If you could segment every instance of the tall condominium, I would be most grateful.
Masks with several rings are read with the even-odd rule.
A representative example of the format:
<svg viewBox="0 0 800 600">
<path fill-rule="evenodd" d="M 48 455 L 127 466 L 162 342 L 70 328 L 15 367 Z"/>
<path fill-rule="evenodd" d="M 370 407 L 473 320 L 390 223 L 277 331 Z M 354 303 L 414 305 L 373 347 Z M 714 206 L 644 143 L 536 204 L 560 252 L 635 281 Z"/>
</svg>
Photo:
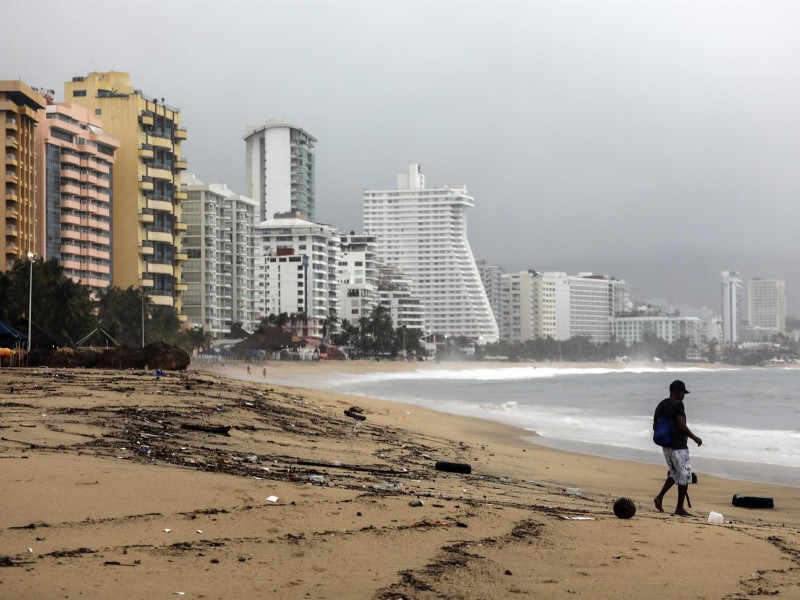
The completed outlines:
<svg viewBox="0 0 800 600">
<path fill-rule="evenodd" d="M 520 343 L 537 338 L 551 338 L 564 341 L 570 337 L 570 292 L 569 279 L 565 273 L 540 273 L 530 270 L 525 272 L 502 274 L 504 325 L 503 340 L 512 343 Z"/>
<path fill-rule="evenodd" d="M 503 297 L 502 276 L 504 272 L 502 267 L 489 263 L 485 260 L 477 260 L 477 265 L 480 277 L 498 327 L 500 337 L 503 338 L 504 334 L 503 309 Z"/>
<path fill-rule="evenodd" d="M 183 266 L 181 283 L 187 288 L 183 293 L 183 311 L 190 323 L 217 337 L 231 331 L 232 324 L 238 323 L 247 331 L 255 331 L 260 321 L 257 303 L 256 264 L 259 249 L 256 236 L 258 206 L 252 199 L 236 194 L 223 184 L 206 184 L 192 175 L 186 175 L 181 187 L 187 197 L 182 206 L 183 220 L 188 227 L 182 245 L 188 259 Z"/>
<path fill-rule="evenodd" d="M 756 278 L 750 281 L 748 285 L 748 296 L 749 302 L 748 307 L 749 327 L 754 328 L 760 328 L 780 333 L 785 333 L 786 307 L 785 284 L 784 280 L 771 280 Z"/>
<path fill-rule="evenodd" d="M 340 234 L 333 227 L 311 222 L 294 213 L 278 215 L 259 224 L 257 231 L 262 250 L 257 276 L 261 289 L 259 309 L 262 316 L 286 314 L 304 316 L 302 334 L 320 338 L 325 321 L 331 316 L 339 314 L 337 271 L 340 251 Z"/>
<path fill-rule="evenodd" d="M 369 317 L 378 302 L 378 265 L 375 253 L 375 237 L 352 232 L 341 236 L 341 251 L 338 261 L 337 276 L 340 298 L 340 306 L 341 314 L 337 315 L 341 321 L 346 320 L 357 326 L 360 318 Z"/>
<path fill-rule="evenodd" d="M 396 267 L 382 264 L 379 268 L 379 277 L 378 292 L 380 305 L 388 309 L 392 320 L 393 326 L 397 329 L 403 328 L 424 332 L 424 312 L 419 298 L 413 293 L 410 281 L 404 278 L 402 274 Z"/>
<path fill-rule="evenodd" d="M 39 111 L 45 107 L 47 101 L 41 94 L 20 81 L 0 81 L 0 125 L 3 129 L 4 149 L 1 158 L 5 180 L 5 189 L 0 201 L 0 214 L 4 215 L 5 227 L 4 259 L 0 264 L 0 273 L 10 270 L 17 259 L 25 260 L 28 254 L 42 254 L 43 243 L 36 238 L 36 222 L 43 217 L 37 214 L 36 201 L 36 155 L 35 130 L 39 121 Z"/>
<path fill-rule="evenodd" d="M 396 266 L 412 282 L 413 290 L 420 298 L 424 311 L 426 329 L 433 333 L 466 337 L 482 343 L 498 341 L 498 328 L 467 239 L 467 209 L 474 206 L 474 199 L 467 195 L 466 186 L 449 186 L 427 189 L 419 165 L 411 164 L 407 173 L 398 176 L 397 190 L 365 190 L 363 194 L 365 231 L 376 237 L 378 258 L 381 262 Z"/>
<path fill-rule="evenodd" d="M 734 343 L 739 341 L 739 325 L 741 318 L 741 295 L 742 281 L 737 271 L 721 271 L 721 278 L 722 304 L 722 330 L 724 343 Z"/>
<path fill-rule="evenodd" d="M 56 259 L 64 269 L 66 275 L 96 292 L 110 287 L 112 278 L 112 246 L 111 227 L 113 166 L 119 141 L 103 132 L 101 121 L 86 107 L 70 103 L 50 104 L 46 107 L 37 140 L 38 151 L 37 190 L 38 202 L 42 212 L 37 239 L 44 242 L 43 257 Z"/>
<path fill-rule="evenodd" d="M 248 128 L 245 138 L 246 146 L 246 194 L 260 205 L 260 220 L 271 219 L 278 213 L 297 213 L 309 221 L 315 221 L 315 171 L 314 150 L 317 140 L 302 128 L 282 121 L 270 120 L 263 125 Z"/>
<path fill-rule="evenodd" d="M 96 117 L 102 120 L 104 131 L 120 141 L 113 173 L 114 200 L 112 204 L 113 260 L 113 285 L 123 288 L 132 287 L 141 289 L 155 305 L 176 307 L 181 319 L 187 320 L 181 313 L 181 293 L 184 287 L 179 282 L 186 255 L 181 251 L 181 238 L 187 227 L 181 220 L 181 205 L 186 193 L 180 191 L 180 173 L 188 167 L 181 155 L 181 142 L 187 139 L 187 131 L 180 126 L 181 112 L 158 98 L 147 96 L 131 85 L 129 73 L 113 72 L 93 72 L 65 83 L 65 101 L 87 106 Z"/>
<path fill-rule="evenodd" d="M 603 275 L 588 273 L 582 273 L 576 276 L 569 276 L 570 318 L 570 337 L 588 337 L 593 343 L 600 343 L 609 342 L 611 335 L 611 320 L 615 315 L 624 311 L 627 301 L 627 287 L 625 281 Z"/>
</svg>

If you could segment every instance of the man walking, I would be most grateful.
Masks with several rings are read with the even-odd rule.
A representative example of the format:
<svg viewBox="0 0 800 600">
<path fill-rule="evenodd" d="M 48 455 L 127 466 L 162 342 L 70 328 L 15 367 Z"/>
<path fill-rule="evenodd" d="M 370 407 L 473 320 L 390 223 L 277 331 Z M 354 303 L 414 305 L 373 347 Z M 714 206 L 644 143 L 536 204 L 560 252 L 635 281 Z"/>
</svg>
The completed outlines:
<svg viewBox="0 0 800 600">
<path fill-rule="evenodd" d="M 659 403 L 655 411 L 653 425 L 654 429 L 660 417 L 664 415 L 673 423 L 673 432 L 670 445 L 663 447 L 663 453 L 669 469 L 669 474 L 659 494 L 654 499 L 654 504 L 658 511 L 663 512 L 662 502 L 665 495 L 674 485 L 678 484 L 678 500 L 674 515 L 691 516 L 683 507 L 687 497 L 688 486 L 691 481 L 692 474 L 687 440 L 691 438 L 699 448 L 702 444 L 702 439 L 693 434 L 686 424 L 686 415 L 683 400 L 688 391 L 683 381 L 675 380 L 669 386 L 670 396 Z"/>
</svg>

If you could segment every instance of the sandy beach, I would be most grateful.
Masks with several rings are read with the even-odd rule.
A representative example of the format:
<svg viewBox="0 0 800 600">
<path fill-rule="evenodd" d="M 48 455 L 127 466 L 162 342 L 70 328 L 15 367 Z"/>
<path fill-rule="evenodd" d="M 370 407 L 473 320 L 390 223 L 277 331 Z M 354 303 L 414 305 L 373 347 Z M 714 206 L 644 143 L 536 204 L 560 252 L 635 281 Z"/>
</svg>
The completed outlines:
<svg viewBox="0 0 800 600">
<path fill-rule="evenodd" d="M 665 467 L 570 454 L 521 440 L 531 434 L 505 425 L 438 413 L 411 406 L 302 388 L 305 381 L 329 369 L 353 372 L 410 368 L 408 363 L 268 363 L 266 379 L 257 365 L 204 365 L 156 378 L 152 372 L 2 368 L 0 377 L 0 597 L 4 599 L 81 598 L 475 598 L 748 598 L 767 595 L 800 599 L 800 488 L 739 482 L 706 476 L 690 488 L 693 518 L 656 512 L 652 500 L 663 482 Z M 731 506 L 733 493 L 774 497 L 773 510 L 750 510 Z M 621 496 L 633 498 L 638 510 L 631 520 L 616 519 L 611 506 Z M 470 475 L 435 470 L 437 460 L 472 466 Z M 706 523 L 710 510 L 724 514 L 725 525 Z M 275 385 L 269 379 L 297 380 L 291 387 Z M 674 509 L 675 491 L 665 501 L 666 511 Z"/>
</svg>

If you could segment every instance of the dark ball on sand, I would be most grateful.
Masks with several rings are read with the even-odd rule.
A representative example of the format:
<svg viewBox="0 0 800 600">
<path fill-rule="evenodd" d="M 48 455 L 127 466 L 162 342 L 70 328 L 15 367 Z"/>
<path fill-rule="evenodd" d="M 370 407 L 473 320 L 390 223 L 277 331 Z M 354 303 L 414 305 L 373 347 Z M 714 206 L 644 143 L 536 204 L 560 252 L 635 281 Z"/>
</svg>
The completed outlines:
<svg viewBox="0 0 800 600">
<path fill-rule="evenodd" d="M 625 497 L 621 497 L 614 502 L 613 511 L 616 516 L 621 519 L 630 519 L 635 515 L 636 509 L 634 502 L 630 499 Z"/>
</svg>

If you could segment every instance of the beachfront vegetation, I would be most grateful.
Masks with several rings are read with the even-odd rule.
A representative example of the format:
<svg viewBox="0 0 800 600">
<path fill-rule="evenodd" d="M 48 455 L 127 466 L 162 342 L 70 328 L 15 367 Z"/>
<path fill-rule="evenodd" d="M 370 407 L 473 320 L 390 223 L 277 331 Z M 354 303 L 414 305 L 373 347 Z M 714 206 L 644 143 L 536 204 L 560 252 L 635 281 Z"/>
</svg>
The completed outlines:
<svg viewBox="0 0 800 600">
<path fill-rule="evenodd" d="M 183 330 L 175 308 L 155 305 L 140 290 L 129 287 L 126 291 L 114 286 L 92 295 L 90 288 L 74 281 L 54 257 L 48 260 L 17 260 L 11 270 L 0 275 L 0 320 L 8 322 L 23 331 L 27 330 L 29 309 L 31 315 L 32 347 L 74 346 L 85 337 L 100 328 L 120 344 L 137 347 L 156 342 L 163 342 L 189 350 L 196 347 L 192 333 Z M 91 337 L 84 345 L 95 342 Z"/>
</svg>

